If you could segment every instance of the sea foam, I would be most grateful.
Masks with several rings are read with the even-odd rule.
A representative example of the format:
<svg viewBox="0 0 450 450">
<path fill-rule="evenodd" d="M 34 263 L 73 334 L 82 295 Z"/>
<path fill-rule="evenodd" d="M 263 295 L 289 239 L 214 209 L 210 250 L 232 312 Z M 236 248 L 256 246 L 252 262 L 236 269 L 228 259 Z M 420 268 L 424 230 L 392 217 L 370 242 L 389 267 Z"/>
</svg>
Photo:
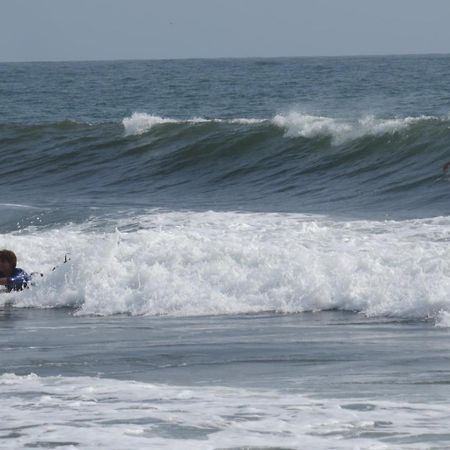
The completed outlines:
<svg viewBox="0 0 450 450">
<path fill-rule="evenodd" d="M 124 118 L 122 122 L 127 135 L 138 135 L 144 133 L 149 130 L 156 125 L 171 123 L 177 123 L 177 121 L 173 119 L 167 118 L 163 118 L 158 116 L 135 112 L 129 117 Z"/>
<path fill-rule="evenodd" d="M 295 112 L 291 112 L 287 114 L 278 114 L 272 119 L 273 124 L 286 130 L 286 137 L 302 137 L 306 138 L 323 137 L 331 137 L 334 143 L 338 144 L 365 136 L 372 136 L 395 133 L 406 129 L 412 125 L 425 121 L 436 120 L 441 120 L 435 117 L 425 116 L 383 119 L 370 115 L 354 120 L 325 117 L 306 114 Z"/>
<path fill-rule="evenodd" d="M 0 236 L 0 245 L 15 248 L 25 269 L 45 271 L 47 275 L 32 289 L 16 294 L 3 294 L 2 299 L 13 298 L 17 307 L 46 307 L 73 306 L 78 308 L 78 314 L 211 315 L 276 311 L 282 313 L 336 309 L 359 312 L 369 316 L 424 319 L 437 319 L 443 326 L 445 313 L 450 313 L 450 263 L 449 250 L 450 218 L 397 221 L 340 221 L 300 214 L 192 212 L 154 212 L 133 218 L 117 220 L 110 226 L 117 231 L 101 232 L 89 224 L 68 226 L 61 229 Z M 71 261 L 51 273 L 52 268 L 66 251 L 71 253 Z"/>
<path fill-rule="evenodd" d="M 53 447 L 76 448 L 129 448 L 199 450 L 226 448 L 297 448 L 300 441 L 303 448 L 333 449 L 389 449 L 422 448 L 423 439 L 435 439 L 438 448 L 448 434 L 448 404 L 425 404 L 417 402 L 378 400 L 363 401 L 360 397 L 352 399 L 314 399 L 297 392 L 289 392 L 272 389 L 249 389 L 214 386 L 189 387 L 185 386 L 158 385 L 133 381 L 88 377 L 39 377 L 35 375 L 19 376 L 7 373 L 0 376 L 0 386 L 2 394 L 2 427 L 15 433 L 14 439 L 8 439 L 8 449 L 42 446 L 51 442 Z"/>
<path fill-rule="evenodd" d="M 183 120 L 179 119 L 167 118 L 140 112 L 135 112 L 129 117 L 127 117 L 122 120 L 126 135 L 139 135 L 147 132 L 157 125 L 168 124 L 189 124 L 218 123 L 225 123 L 245 125 L 251 125 L 260 124 L 266 122 L 266 119 L 248 118 L 240 118 L 224 119 L 218 118 L 208 119 L 201 117 L 195 117 Z"/>
<path fill-rule="evenodd" d="M 423 115 L 415 117 L 391 118 L 384 119 L 369 115 L 355 119 L 344 119 L 313 115 L 293 111 L 288 113 L 278 114 L 271 118 L 266 119 L 254 118 L 235 118 L 227 119 L 217 118 L 209 119 L 198 117 L 182 120 L 136 112 L 122 120 L 126 135 L 138 135 L 148 132 L 157 125 L 170 124 L 184 124 L 223 123 L 244 125 L 248 126 L 266 124 L 274 126 L 285 130 L 285 136 L 289 138 L 301 137 L 306 138 L 330 137 L 333 143 L 338 144 L 365 136 L 372 136 L 395 133 L 404 130 L 413 125 L 426 121 L 443 121 L 449 119 Z"/>
</svg>

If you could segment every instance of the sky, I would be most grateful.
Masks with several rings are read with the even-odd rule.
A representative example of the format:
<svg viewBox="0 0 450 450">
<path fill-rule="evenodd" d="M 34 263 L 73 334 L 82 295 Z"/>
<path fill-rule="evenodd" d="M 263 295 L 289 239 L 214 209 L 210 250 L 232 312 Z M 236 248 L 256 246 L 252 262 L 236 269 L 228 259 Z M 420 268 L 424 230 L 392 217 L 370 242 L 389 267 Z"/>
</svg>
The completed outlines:
<svg viewBox="0 0 450 450">
<path fill-rule="evenodd" d="M 0 0 L 0 61 L 45 61 L 78 60 L 145 59 L 231 57 L 326 56 L 384 54 L 450 53 L 450 0 Z"/>
</svg>

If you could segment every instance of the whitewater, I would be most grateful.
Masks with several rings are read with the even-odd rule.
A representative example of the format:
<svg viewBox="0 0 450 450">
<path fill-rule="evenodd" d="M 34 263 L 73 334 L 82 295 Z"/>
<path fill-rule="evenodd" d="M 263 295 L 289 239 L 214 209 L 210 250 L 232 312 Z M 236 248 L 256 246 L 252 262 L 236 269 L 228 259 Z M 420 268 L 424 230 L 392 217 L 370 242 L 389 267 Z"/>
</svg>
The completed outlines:
<svg viewBox="0 0 450 450">
<path fill-rule="evenodd" d="M 3 427 L 22 428 L 24 423 L 33 428 L 30 435 L 47 443 L 57 442 L 68 448 L 82 445 L 87 448 L 116 447 L 118 441 L 124 446 L 169 449 L 200 449 L 223 448 L 223 444 L 231 448 L 265 448 L 269 445 L 296 448 L 300 440 L 305 446 L 323 449 L 329 448 L 329 437 L 333 436 L 337 443 L 332 447 L 347 449 L 350 438 L 354 448 L 394 448 L 386 445 L 375 446 L 371 435 L 391 432 L 404 448 L 418 448 L 408 444 L 408 440 L 420 433 L 425 433 L 430 426 L 443 435 L 447 433 L 448 412 L 444 405 L 411 404 L 385 400 L 364 405 L 350 401 L 317 401 L 296 393 L 288 395 L 275 391 L 268 391 L 211 387 L 204 389 L 149 384 L 80 377 L 70 379 L 54 377 L 42 378 L 32 375 L 21 377 L 5 374 L 0 379 L 4 400 L 4 410 L 8 418 Z M 56 426 L 48 427 L 48 416 L 54 414 L 55 407 L 66 411 Z M 20 421 L 9 418 L 17 408 L 34 411 Z M 70 424 L 75 420 L 90 431 L 83 436 Z M 29 437 L 19 436 L 15 440 L 18 445 L 30 443 Z M 207 413 L 199 406 L 206 403 L 208 407 Z M 394 417 L 386 417 L 386 410 L 390 410 Z M 267 436 L 267 430 L 273 430 L 272 435 Z M 189 436 L 196 429 L 196 436 Z M 45 390 L 45 395 L 36 393 Z M 165 436 L 170 431 L 171 439 Z"/>
<path fill-rule="evenodd" d="M 2 236 L 0 247 L 11 246 L 24 255 L 23 266 L 43 270 L 46 276 L 36 281 L 36 288 L 25 292 L 4 295 L 1 300 L 8 301 L 13 298 L 17 307 L 74 307 L 77 314 L 192 315 L 255 313 L 274 311 L 281 313 L 295 313 L 307 311 L 340 310 L 359 312 L 369 316 L 428 319 L 444 324 L 449 313 L 450 263 L 449 253 L 450 221 L 446 216 L 432 219 L 396 221 L 336 221 L 329 218 L 290 214 L 165 212 L 154 211 L 146 215 L 119 220 L 109 224 L 110 232 L 95 232 L 95 221 L 41 232 L 37 238 L 33 232 Z M 71 262 L 51 271 L 65 253 L 70 253 Z"/>
</svg>

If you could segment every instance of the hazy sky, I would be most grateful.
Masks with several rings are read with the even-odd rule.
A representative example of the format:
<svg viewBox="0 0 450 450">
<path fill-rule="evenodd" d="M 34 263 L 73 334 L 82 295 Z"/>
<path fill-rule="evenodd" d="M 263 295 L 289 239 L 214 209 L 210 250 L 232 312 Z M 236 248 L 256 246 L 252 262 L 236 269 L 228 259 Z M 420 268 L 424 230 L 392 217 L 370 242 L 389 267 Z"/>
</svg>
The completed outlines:
<svg viewBox="0 0 450 450">
<path fill-rule="evenodd" d="M 450 0 L 0 0 L 0 61 L 73 60 L 108 59 L 135 59 L 205 57 L 276 56 L 430 53 L 450 53 Z"/>
</svg>

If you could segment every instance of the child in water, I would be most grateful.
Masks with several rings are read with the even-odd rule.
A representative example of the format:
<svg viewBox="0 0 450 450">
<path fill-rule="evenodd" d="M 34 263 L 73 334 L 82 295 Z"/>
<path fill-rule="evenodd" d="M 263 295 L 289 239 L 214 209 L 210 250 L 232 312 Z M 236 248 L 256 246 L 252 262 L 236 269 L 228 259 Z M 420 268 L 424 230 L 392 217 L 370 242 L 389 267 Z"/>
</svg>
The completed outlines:
<svg viewBox="0 0 450 450">
<path fill-rule="evenodd" d="M 15 291 L 19 291 L 27 287 L 30 280 L 30 276 L 26 272 L 21 269 L 16 267 L 17 263 L 17 258 L 14 252 L 4 249 L 6 250 L 0 250 L 0 286 L 5 286 L 8 292 Z"/>
</svg>

